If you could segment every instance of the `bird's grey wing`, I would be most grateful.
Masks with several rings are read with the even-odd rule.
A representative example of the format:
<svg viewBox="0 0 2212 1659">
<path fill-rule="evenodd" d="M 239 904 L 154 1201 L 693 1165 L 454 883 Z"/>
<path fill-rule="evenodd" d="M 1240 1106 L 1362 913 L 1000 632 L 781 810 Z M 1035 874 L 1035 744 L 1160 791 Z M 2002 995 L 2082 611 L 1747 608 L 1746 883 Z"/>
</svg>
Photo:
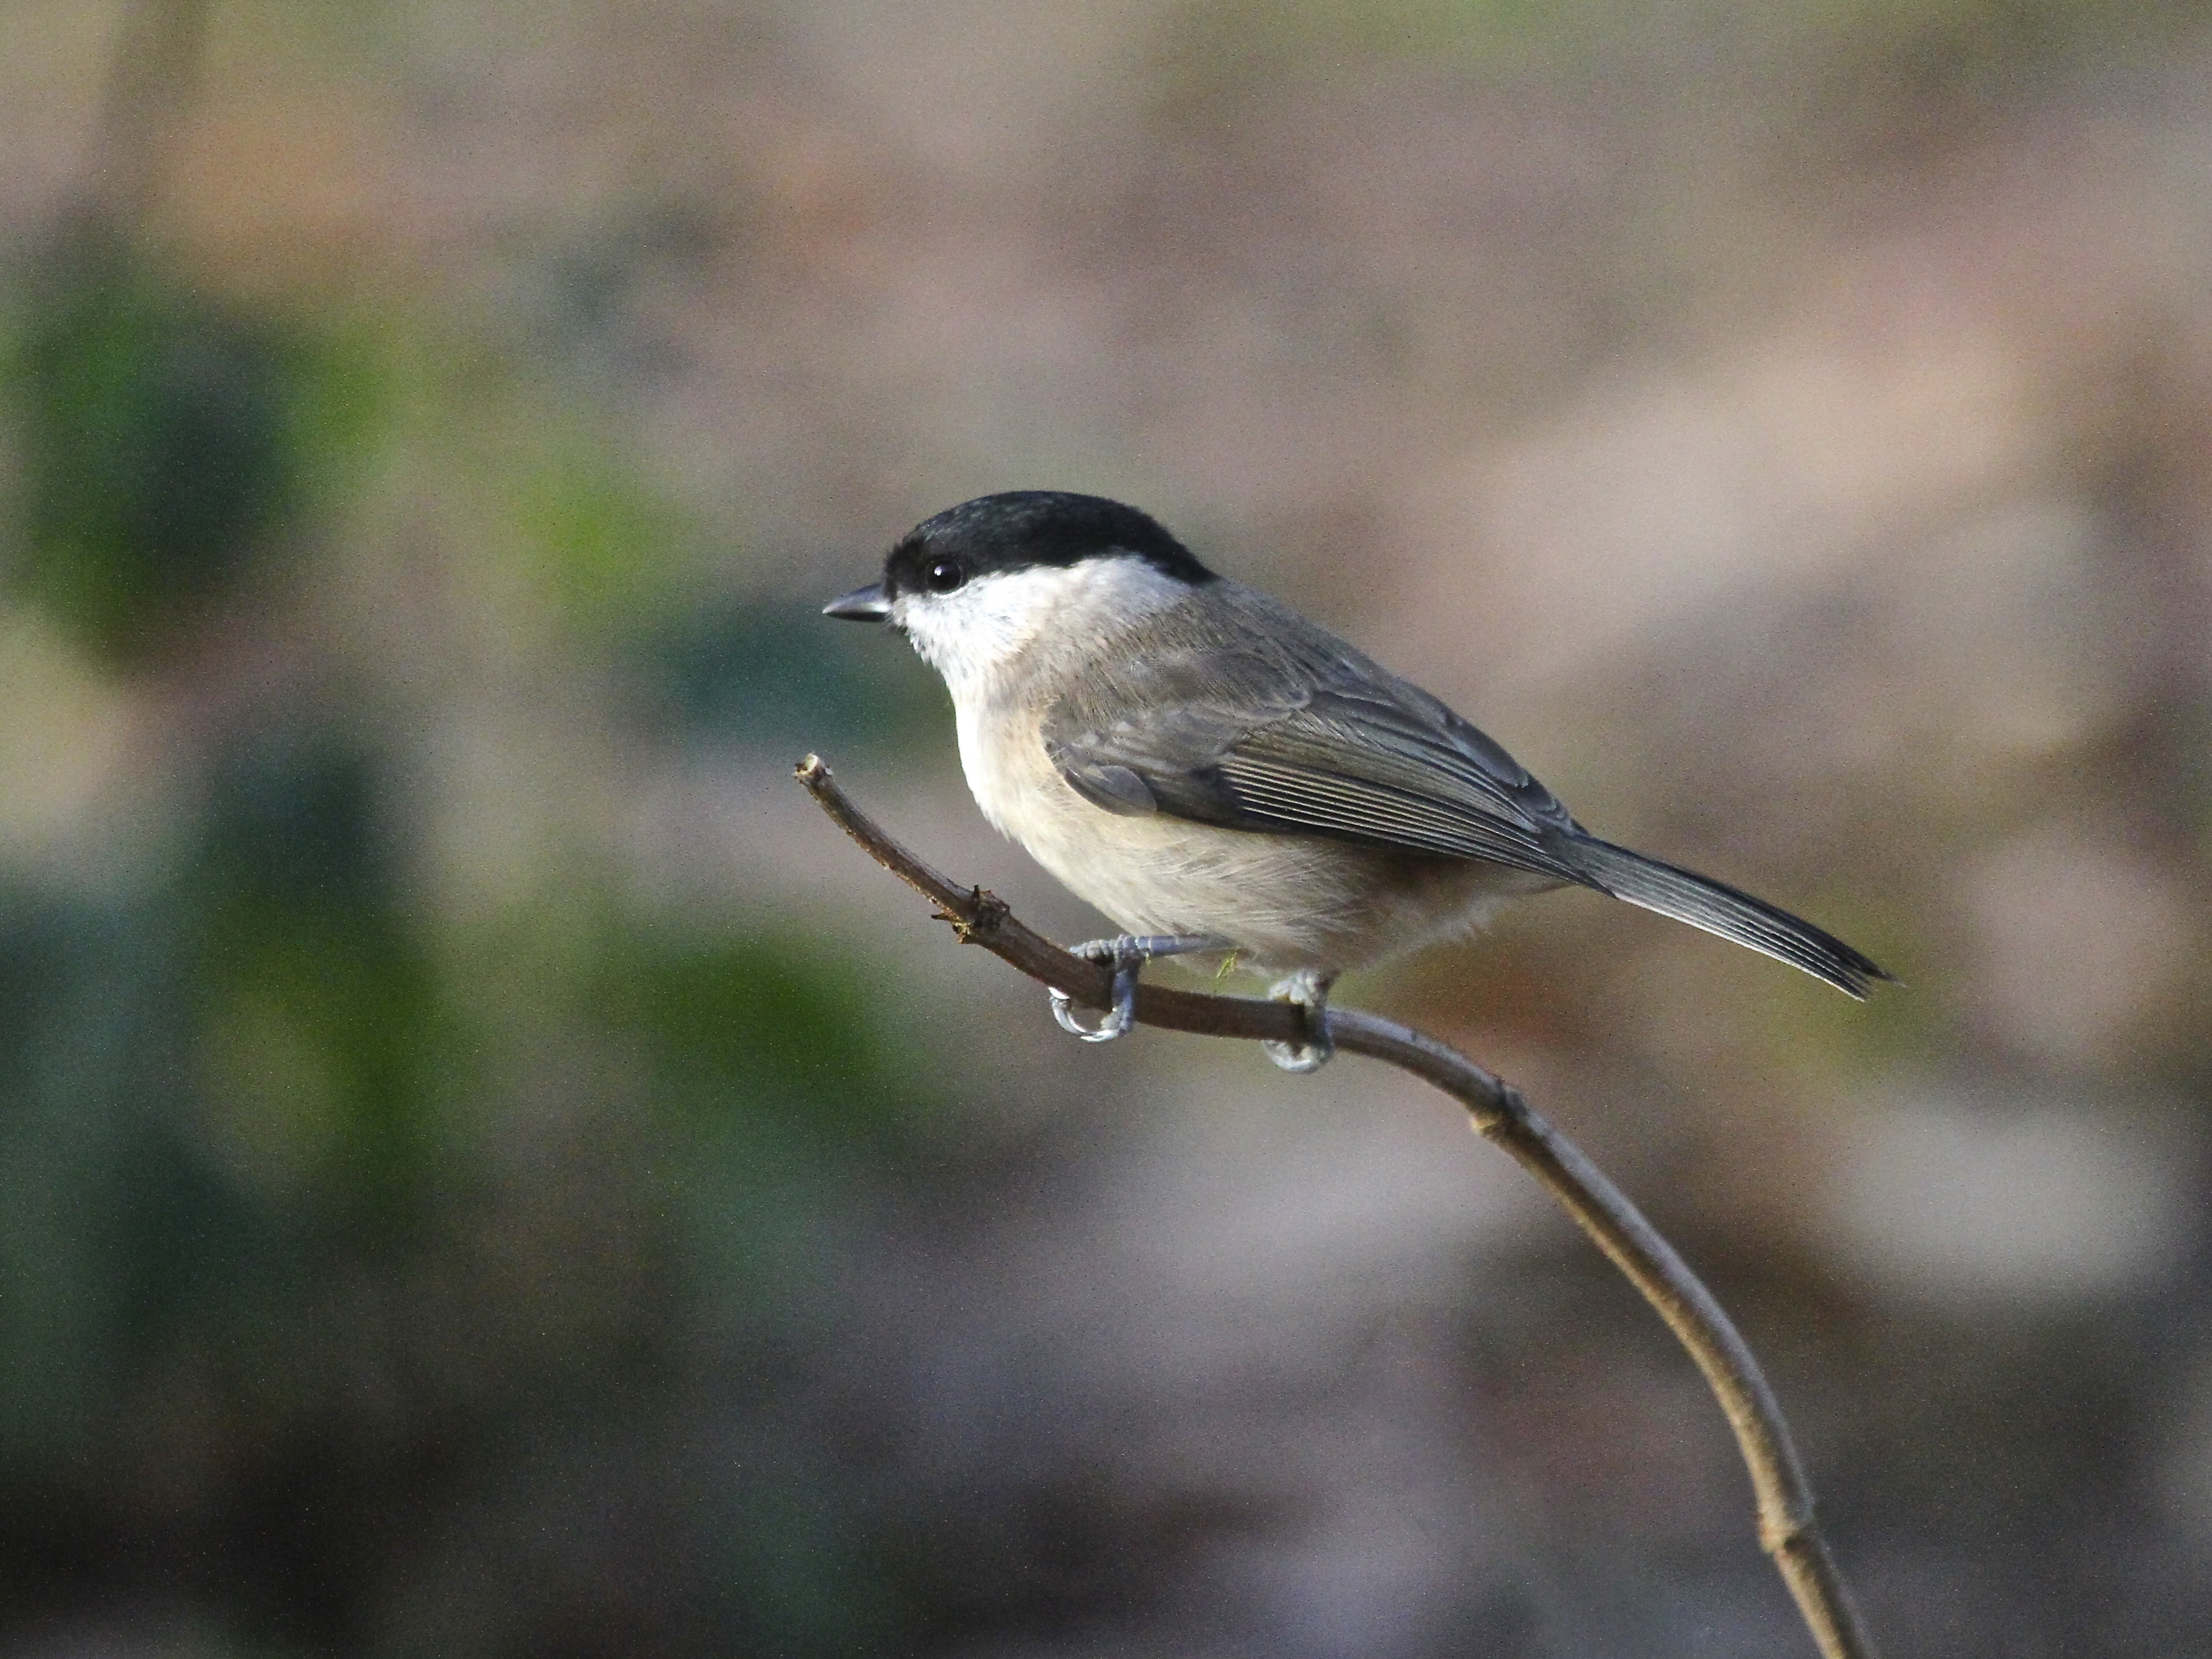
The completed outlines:
<svg viewBox="0 0 2212 1659">
<path fill-rule="evenodd" d="M 1559 836 L 1575 827 L 1562 806 L 1501 748 L 1433 698 L 1358 658 L 1290 665 L 1254 654 L 1191 652 L 1127 668 L 1109 696 L 1064 700 L 1048 714 L 1043 734 L 1052 761 L 1070 785 L 1109 811 L 1153 811 L 1258 833 L 1317 835 L 1374 846 L 1496 862 L 1572 881 L 1581 876 L 1557 854 Z"/>
<path fill-rule="evenodd" d="M 1234 823 L 1239 811 L 1215 772 L 1222 755 L 1249 729 L 1294 713 L 1308 702 L 1314 688 L 1306 678 L 1285 676 L 1277 664 L 1252 653 L 1193 649 L 1120 665 L 1105 686 L 1093 686 L 1086 696 L 1061 697 L 1047 713 L 1041 732 L 1050 758 L 1064 780 L 1095 805 L 1112 812 L 1135 816 L 1158 811 L 1207 822 Z"/>
</svg>

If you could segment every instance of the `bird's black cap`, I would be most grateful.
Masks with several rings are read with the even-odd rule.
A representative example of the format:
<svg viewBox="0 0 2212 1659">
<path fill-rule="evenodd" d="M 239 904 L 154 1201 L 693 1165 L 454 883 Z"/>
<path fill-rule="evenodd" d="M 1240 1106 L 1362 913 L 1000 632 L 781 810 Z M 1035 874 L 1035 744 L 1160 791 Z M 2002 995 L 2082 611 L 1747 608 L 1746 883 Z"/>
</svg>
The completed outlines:
<svg viewBox="0 0 2212 1659">
<path fill-rule="evenodd" d="M 1214 575 L 1160 524 L 1139 510 L 1106 498 L 1060 491 L 1015 491 L 976 497 L 927 519 L 902 538 L 887 557 L 884 586 L 886 595 L 923 590 L 930 567 L 945 560 L 957 562 L 967 577 L 1042 567 L 1068 568 L 1091 556 L 1115 553 L 1138 556 L 1164 574 L 1194 586 L 1214 580 Z"/>
</svg>

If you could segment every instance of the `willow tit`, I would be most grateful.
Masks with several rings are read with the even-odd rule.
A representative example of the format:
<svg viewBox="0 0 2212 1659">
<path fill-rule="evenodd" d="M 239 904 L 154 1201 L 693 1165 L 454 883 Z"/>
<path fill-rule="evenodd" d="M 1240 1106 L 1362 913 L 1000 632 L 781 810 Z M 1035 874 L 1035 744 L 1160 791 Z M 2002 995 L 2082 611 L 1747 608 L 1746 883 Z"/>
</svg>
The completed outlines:
<svg viewBox="0 0 2212 1659">
<path fill-rule="evenodd" d="M 965 777 L 986 818 L 1127 932 L 1074 949 L 1115 969 L 1115 1006 L 1095 1030 L 1082 1029 L 1056 991 L 1060 1023 L 1091 1041 L 1120 1036 L 1132 1022 L 1137 971 L 1150 957 L 1218 951 L 1286 974 L 1272 994 L 1306 1009 L 1306 1042 L 1266 1046 L 1286 1070 L 1311 1071 L 1330 1057 L 1325 997 L 1338 974 L 1479 924 L 1509 898 L 1571 884 L 1588 886 L 1749 946 L 1862 999 L 1885 970 L 1830 934 L 1740 890 L 1593 837 L 1502 747 L 1443 704 L 1270 596 L 1212 573 L 1149 515 L 1105 498 L 1026 490 L 978 497 L 921 522 L 890 549 L 883 578 L 825 606 L 830 617 L 888 623 L 902 631 L 950 689 Z"/>
</svg>

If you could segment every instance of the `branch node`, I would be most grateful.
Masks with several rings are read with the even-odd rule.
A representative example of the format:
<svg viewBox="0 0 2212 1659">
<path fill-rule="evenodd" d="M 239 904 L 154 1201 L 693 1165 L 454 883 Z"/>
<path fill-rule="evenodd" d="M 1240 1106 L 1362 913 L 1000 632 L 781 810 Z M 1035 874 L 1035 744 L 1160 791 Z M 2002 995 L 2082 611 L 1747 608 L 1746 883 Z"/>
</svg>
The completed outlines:
<svg viewBox="0 0 2212 1659">
<path fill-rule="evenodd" d="M 960 943 L 983 945 L 1012 915 L 1010 905 L 988 890 L 975 885 L 963 898 L 938 903 L 933 917 L 951 926 Z"/>
<path fill-rule="evenodd" d="M 1012 914 L 1010 906 L 998 896 L 978 885 L 971 888 L 969 901 L 969 911 L 965 919 L 955 922 L 956 933 L 963 943 L 981 943 L 985 936 L 995 934 L 1000 926 Z"/>
<path fill-rule="evenodd" d="M 1495 1140 L 1530 1132 L 1532 1115 L 1523 1097 L 1514 1086 L 1495 1079 L 1492 1097 L 1485 1102 L 1464 1101 L 1473 1128 L 1486 1139 Z"/>
<path fill-rule="evenodd" d="M 1819 1525 L 1814 1504 L 1809 1501 L 1772 1517 L 1761 1516 L 1758 1528 L 1762 1552 L 1778 1559 L 1789 1552 L 1802 1551 L 1818 1539 Z"/>
</svg>

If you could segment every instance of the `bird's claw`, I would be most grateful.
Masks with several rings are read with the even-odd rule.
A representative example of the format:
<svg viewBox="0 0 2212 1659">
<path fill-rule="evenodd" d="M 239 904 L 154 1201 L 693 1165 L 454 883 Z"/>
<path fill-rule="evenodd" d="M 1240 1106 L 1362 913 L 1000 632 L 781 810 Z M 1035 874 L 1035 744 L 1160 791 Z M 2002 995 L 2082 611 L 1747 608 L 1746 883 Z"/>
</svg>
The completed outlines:
<svg viewBox="0 0 2212 1659">
<path fill-rule="evenodd" d="M 1087 1042 L 1108 1042 L 1125 1035 L 1133 1024 L 1138 975 L 1148 955 L 1138 937 L 1125 934 L 1113 939 L 1092 940 L 1069 948 L 1072 954 L 1114 969 L 1113 1005 L 1096 1028 L 1085 1028 L 1074 1015 L 1069 994 L 1056 988 L 1048 992 L 1054 1017 L 1061 1028 Z"/>
<path fill-rule="evenodd" d="M 1300 1044 L 1263 1040 L 1261 1046 L 1270 1060 L 1284 1071 L 1303 1074 L 1316 1072 L 1334 1056 L 1334 1047 L 1328 1026 L 1326 1000 L 1334 976 L 1311 969 L 1298 970 L 1279 981 L 1270 991 L 1271 999 L 1290 1003 L 1303 1010 L 1306 1039 Z"/>
<path fill-rule="evenodd" d="M 1146 962 L 1155 957 L 1227 949 L 1227 941 L 1211 934 L 1126 934 L 1087 942 L 1070 947 L 1070 953 L 1114 969 L 1113 1006 L 1096 1028 L 1085 1028 L 1075 1017 L 1068 994 L 1055 988 L 1048 992 L 1054 1017 L 1062 1029 L 1089 1042 L 1108 1042 L 1124 1035 L 1135 1023 L 1135 1002 L 1139 973 Z"/>
</svg>

